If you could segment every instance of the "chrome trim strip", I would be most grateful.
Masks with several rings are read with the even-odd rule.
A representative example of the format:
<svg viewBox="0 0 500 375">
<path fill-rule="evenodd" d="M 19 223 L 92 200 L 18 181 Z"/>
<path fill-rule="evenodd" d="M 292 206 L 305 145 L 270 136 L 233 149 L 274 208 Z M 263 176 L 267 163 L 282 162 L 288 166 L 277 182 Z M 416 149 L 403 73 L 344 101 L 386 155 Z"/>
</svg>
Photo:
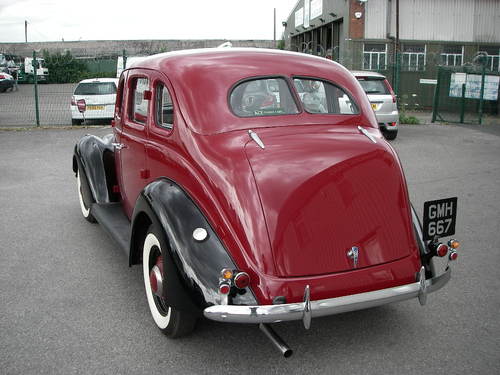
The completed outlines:
<svg viewBox="0 0 500 375">
<path fill-rule="evenodd" d="M 419 301 L 421 306 L 423 306 L 426 304 L 427 296 L 427 284 L 425 278 L 425 268 L 426 267 L 422 266 L 419 273 L 419 277 L 420 289 L 418 296 Z"/>
<path fill-rule="evenodd" d="M 265 149 L 265 146 L 263 142 L 258 135 L 258 134 L 251 130 L 248 130 L 248 133 L 251 139 L 256 142 L 259 147 L 263 149 Z"/>
<path fill-rule="evenodd" d="M 360 126 L 357 126 L 358 130 L 368 138 L 374 143 L 377 143 L 376 139 L 364 128 Z"/>
<path fill-rule="evenodd" d="M 420 295 L 423 282 L 417 282 L 400 286 L 363 293 L 328 299 L 314 301 L 310 301 L 310 313 L 312 318 L 331 315 L 374 307 L 394 302 L 416 298 Z M 239 305 L 215 305 L 208 307 L 204 310 L 204 316 L 209 319 L 222 322 L 241 323 L 274 323 L 284 321 L 303 320 L 306 313 L 306 302 L 288 304 L 247 306 Z M 432 293 L 447 284 L 451 276 L 451 269 L 447 268 L 444 273 L 436 277 L 424 281 L 426 293 Z"/>
</svg>

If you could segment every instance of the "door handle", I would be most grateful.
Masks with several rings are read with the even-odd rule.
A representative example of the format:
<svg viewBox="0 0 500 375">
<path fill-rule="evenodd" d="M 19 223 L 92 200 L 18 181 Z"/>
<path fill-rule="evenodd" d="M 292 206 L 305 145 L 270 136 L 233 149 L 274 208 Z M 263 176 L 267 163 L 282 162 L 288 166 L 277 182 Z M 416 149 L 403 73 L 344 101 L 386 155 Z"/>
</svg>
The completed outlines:
<svg viewBox="0 0 500 375">
<path fill-rule="evenodd" d="M 124 148 L 127 148 L 127 146 L 121 143 L 112 143 L 112 146 L 116 149 L 120 150 Z"/>
</svg>

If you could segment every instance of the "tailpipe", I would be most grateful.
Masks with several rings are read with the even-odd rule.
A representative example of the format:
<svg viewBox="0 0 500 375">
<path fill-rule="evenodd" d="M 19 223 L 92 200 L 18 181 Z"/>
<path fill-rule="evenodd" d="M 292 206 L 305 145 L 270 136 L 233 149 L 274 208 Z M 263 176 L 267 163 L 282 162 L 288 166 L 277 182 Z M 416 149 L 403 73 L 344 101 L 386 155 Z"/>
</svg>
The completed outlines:
<svg viewBox="0 0 500 375">
<path fill-rule="evenodd" d="M 267 336 L 272 343 L 280 352 L 285 358 L 289 358 L 293 353 L 293 351 L 284 341 L 274 330 L 269 324 L 261 323 L 259 325 L 260 330 Z"/>
</svg>

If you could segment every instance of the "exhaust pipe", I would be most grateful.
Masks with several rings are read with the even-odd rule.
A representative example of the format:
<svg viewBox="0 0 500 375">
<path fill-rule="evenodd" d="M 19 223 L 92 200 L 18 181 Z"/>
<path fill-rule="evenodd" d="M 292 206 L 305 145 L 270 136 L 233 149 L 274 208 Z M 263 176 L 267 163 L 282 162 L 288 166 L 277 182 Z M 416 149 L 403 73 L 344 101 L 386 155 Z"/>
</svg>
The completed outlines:
<svg viewBox="0 0 500 375">
<path fill-rule="evenodd" d="M 258 324 L 260 329 L 269 339 L 285 358 L 289 358 L 293 353 L 293 351 L 284 341 L 274 330 L 269 324 L 262 323 Z"/>
</svg>

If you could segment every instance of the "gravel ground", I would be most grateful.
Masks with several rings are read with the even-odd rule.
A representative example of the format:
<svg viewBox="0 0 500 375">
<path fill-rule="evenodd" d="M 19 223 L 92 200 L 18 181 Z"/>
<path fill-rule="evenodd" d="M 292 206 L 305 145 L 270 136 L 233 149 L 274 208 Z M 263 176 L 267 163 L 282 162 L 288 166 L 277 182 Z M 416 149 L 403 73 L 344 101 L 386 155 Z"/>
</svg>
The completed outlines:
<svg viewBox="0 0 500 375">
<path fill-rule="evenodd" d="M 106 134 L 110 129 L 89 129 L 0 132 L 0 282 L 0 374 L 128 374 L 156 373 L 175 374 L 307 374 L 490 374 L 497 373 L 500 362 L 500 293 L 500 252 L 497 247 L 500 242 L 500 134 L 455 126 L 402 126 L 398 138 L 392 143 L 399 153 L 406 175 L 412 200 L 421 215 L 424 201 L 458 195 L 459 210 L 456 236 L 462 241 L 459 260 L 453 265 L 452 280 L 443 290 L 429 296 L 427 305 L 421 308 L 416 300 L 313 320 L 308 332 L 298 322 L 276 324 L 275 328 L 296 352 L 290 359 L 281 358 L 257 327 L 201 321 L 195 333 L 183 339 L 169 340 L 157 330 L 150 316 L 144 294 L 140 267 L 129 268 L 121 251 L 98 225 L 89 224 L 81 217 L 71 165 L 73 145 L 84 133 Z"/>
</svg>

